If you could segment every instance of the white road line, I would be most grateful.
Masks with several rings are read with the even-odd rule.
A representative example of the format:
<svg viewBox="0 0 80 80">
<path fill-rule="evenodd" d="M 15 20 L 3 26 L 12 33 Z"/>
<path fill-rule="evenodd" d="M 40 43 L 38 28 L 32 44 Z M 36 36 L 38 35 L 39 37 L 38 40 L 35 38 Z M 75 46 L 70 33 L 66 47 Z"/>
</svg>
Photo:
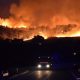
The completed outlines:
<svg viewBox="0 0 80 80">
<path fill-rule="evenodd" d="M 25 71 L 25 72 L 18 74 L 15 75 L 10 78 L 10 79 L 15 78 L 22 75 L 29 73 L 29 71 Z"/>
</svg>

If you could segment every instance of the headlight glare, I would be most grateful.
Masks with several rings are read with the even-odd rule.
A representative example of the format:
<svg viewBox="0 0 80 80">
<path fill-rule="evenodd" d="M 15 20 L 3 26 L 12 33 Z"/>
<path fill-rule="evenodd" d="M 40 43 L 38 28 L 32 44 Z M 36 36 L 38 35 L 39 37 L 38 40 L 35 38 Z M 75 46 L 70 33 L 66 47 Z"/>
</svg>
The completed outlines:
<svg viewBox="0 0 80 80">
<path fill-rule="evenodd" d="M 48 64 L 45 66 L 48 68 L 50 68 L 50 65 Z"/>
<path fill-rule="evenodd" d="M 39 63 L 37 67 L 40 68 L 43 66 L 40 64 Z"/>
</svg>

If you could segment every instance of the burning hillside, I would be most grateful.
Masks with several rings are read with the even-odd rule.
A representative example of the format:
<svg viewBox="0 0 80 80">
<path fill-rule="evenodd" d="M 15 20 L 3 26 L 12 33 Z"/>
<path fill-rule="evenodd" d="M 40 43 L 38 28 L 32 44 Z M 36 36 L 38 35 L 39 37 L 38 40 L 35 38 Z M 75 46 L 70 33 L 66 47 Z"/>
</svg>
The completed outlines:
<svg viewBox="0 0 80 80">
<path fill-rule="evenodd" d="M 14 39 L 14 38 L 26 40 L 31 39 L 35 36 L 38 35 L 42 36 L 46 39 L 50 37 L 73 37 L 80 36 L 80 14 L 79 10 L 80 8 L 79 1 L 74 2 L 76 1 L 75 0 L 71 1 L 73 0 L 67 0 L 63 1 L 59 0 L 33 0 L 35 1 L 29 0 L 18 0 L 19 2 L 18 4 L 14 3 L 10 5 L 10 9 L 9 11 L 10 15 L 8 17 L 4 18 L 0 18 L 0 38 L 5 39 Z"/>
<path fill-rule="evenodd" d="M 50 37 L 73 37 L 80 36 L 79 30 L 80 32 L 79 27 L 76 26 L 78 25 L 73 24 L 69 24 L 67 25 L 56 25 L 56 27 L 54 28 L 47 28 L 50 26 L 38 26 L 37 30 L 36 28 L 31 28 L 33 27 L 29 28 L 10 28 L 6 26 L 7 27 L 1 26 L 0 27 L 0 38 L 3 39 L 16 39 L 14 38 L 19 39 L 28 40 L 34 38 L 34 36 L 40 35 L 41 36 L 45 38 L 43 39 L 46 39 Z"/>
</svg>

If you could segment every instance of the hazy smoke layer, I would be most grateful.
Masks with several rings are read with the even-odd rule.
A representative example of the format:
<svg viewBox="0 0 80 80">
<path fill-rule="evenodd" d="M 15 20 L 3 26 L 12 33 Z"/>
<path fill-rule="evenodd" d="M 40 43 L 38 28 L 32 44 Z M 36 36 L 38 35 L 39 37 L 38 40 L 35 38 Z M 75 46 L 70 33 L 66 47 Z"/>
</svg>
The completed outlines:
<svg viewBox="0 0 80 80">
<path fill-rule="evenodd" d="M 47 25 L 45 24 L 49 25 L 52 24 L 52 21 L 51 21 L 53 17 L 58 16 L 66 17 L 67 18 L 72 21 L 80 21 L 80 0 L 75 1 L 77 0 L 20 0 L 20 1 L 19 5 L 16 5 L 14 3 L 11 7 L 10 13 L 12 14 L 15 19 L 19 19 L 19 20 L 21 19 L 27 22 L 28 20 L 31 24 L 32 25 L 40 25 L 44 24 Z"/>
<path fill-rule="evenodd" d="M 5 33 L 6 34 L 4 36 L 8 36 L 8 38 L 21 38 L 25 39 L 27 38 L 31 38 L 36 35 L 40 35 L 44 37 L 45 38 L 56 36 L 57 37 L 65 37 L 80 36 L 80 3 L 79 5 L 80 1 L 80 0 L 19 0 L 19 4 L 18 5 L 14 3 L 15 4 L 11 4 L 10 12 L 11 16 L 10 17 L 6 19 L 1 19 L 0 17 L 0 25 L 10 28 L 12 29 L 8 29 L 7 33 Z M 3 35 L 4 33 L 5 32 L 1 32 Z M 6 27 L 5 30 L 7 30 Z M 6 35 L 8 33 L 10 34 Z M 26 29 L 21 29 L 24 28 Z M 15 31 L 15 36 L 14 34 Z"/>
</svg>

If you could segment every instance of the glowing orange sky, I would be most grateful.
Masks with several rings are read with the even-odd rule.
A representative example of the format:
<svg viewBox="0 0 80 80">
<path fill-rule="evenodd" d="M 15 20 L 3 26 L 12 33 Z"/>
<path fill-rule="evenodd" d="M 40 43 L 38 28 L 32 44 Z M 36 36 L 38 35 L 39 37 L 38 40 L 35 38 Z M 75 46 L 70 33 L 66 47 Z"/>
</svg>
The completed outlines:
<svg viewBox="0 0 80 80">
<path fill-rule="evenodd" d="M 16 30 L 21 28 L 22 32 L 21 33 L 19 32 L 20 37 L 17 38 L 24 38 L 26 40 L 28 37 L 29 39 L 36 35 L 40 35 L 44 37 L 45 39 L 49 37 L 67 37 L 80 36 L 80 3 L 79 5 L 80 1 L 80 0 L 51 0 L 20 0 L 16 1 L 16 3 L 13 3 L 13 0 L 9 4 L 3 0 L 6 4 L 6 5 L 4 6 L 1 6 L 0 5 L 0 10 L 3 10 L 2 9 L 2 7 L 4 7 L 5 8 L 5 10 L 6 14 L 4 15 L 8 14 L 9 12 L 8 18 L 7 16 L 4 20 L 4 18 L 0 18 L 0 25 L 4 26 L 5 27 L 12 28 L 12 30 L 15 29 L 16 29 Z M 10 5 L 9 9 L 8 10 L 5 6 L 6 6 L 9 5 Z M 13 36 L 15 35 L 10 33 L 11 37 L 15 37 Z M 2 11 L 1 11 L 0 12 L 3 13 L 4 13 L 4 10 Z M 17 3 L 18 1 L 18 4 L 15 4 Z M 6 33 L 5 34 L 7 37 Z M 6 11 L 7 10 L 9 11 Z M 23 28 L 25 29 L 22 29 Z"/>
</svg>

